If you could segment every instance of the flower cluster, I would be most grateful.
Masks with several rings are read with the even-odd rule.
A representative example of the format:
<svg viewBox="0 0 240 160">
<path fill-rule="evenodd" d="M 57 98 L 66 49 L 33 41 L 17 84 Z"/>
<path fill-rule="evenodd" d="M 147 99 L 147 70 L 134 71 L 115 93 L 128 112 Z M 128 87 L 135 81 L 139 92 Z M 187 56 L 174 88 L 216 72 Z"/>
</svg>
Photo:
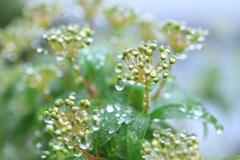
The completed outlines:
<svg viewBox="0 0 240 160">
<path fill-rule="evenodd" d="M 64 9 L 63 5 L 58 2 L 44 2 L 39 1 L 39 2 L 35 3 L 37 2 L 29 3 L 28 5 L 24 10 L 24 16 L 38 24 L 40 26 L 45 27 L 49 26 L 49 24 L 53 21 L 63 13 Z"/>
<path fill-rule="evenodd" d="M 86 109 L 90 107 L 90 102 L 86 99 L 80 100 L 76 105 L 74 101 L 76 98 L 76 93 L 71 92 L 66 100 L 58 99 L 55 102 L 55 108 L 50 108 L 44 112 L 44 119 L 47 124 L 46 129 L 52 136 L 55 140 L 64 144 L 67 144 L 69 149 L 74 149 L 76 153 L 75 156 L 81 156 L 85 149 L 92 149 L 90 137 L 90 134 L 95 131 L 99 130 L 100 126 L 100 112 L 96 109 L 93 110 L 92 114 L 87 114 Z"/>
<path fill-rule="evenodd" d="M 48 3 L 44 2 L 35 3 L 35 2 L 31 4 L 30 4 L 23 9 L 24 13 L 23 16 L 13 20 L 9 25 L 7 25 L 5 29 L 1 29 L 0 32 L 0 41 L 2 50 L 0 52 L 3 56 L 5 58 L 12 62 L 17 61 L 18 57 L 20 57 L 24 51 L 27 53 L 26 51 L 37 48 L 39 42 L 38 39 L 41 36 L 44 29 L 45 28 L 51 25 L 59 16 L 63 11 L 63 9 L 59 2 L 56 3 L 52 2 Z"/>
<path fill-rule="evenodd" d="M 141 19 L 138 22 L 139 34 L 144 41 L 155 39 L 158 39 L 159 35 L 159 32 L 157 30 L 157 22 L 155 18 L 151 15 L 147 15 L 145 16 Z"/>
<path fill-rule="evenodd" d="M 103 0 L 79 0 L 77 1 L 79 5 L 83 8 L 85 16 L 85 18 L 88 22 L 92 22 L 94 18 L 97 14 Z"/>
<path fill-rule="evenodd" d="M 52 65 L 42 65 L 35 68 L 33 68 L 30 66 L 26 67 L 26 74 L 24 74 L 21 78 L 21 79 L 24 84 L 25 85 L 32 88 L 35 88 L 42 91 L 45 90 L 45 92 L 48 92 L 46 88 L 48 88 L 49 83 L 53 80 L 55 76 L 59 71 L 58 71 L 56 66 Z"/>
<path fill-rule="evenodd" d="M 80 29 L 78 25 L 69 25 L 67 26 L 62 26 L 58 28 L 53 29 L 49 32 L 43 35 L 44 39 L 50 44 L 51 48 L 55 51 L 57 56 L 57 60 L 61 61 L 65 58 L 72 60 L 77 56 L 78 50 L 83 48 L 89 45 L 93 40 L 92 35 L 93 37 L 94 31 L 88 28 L 84 28 Z"/>
<path fill-rule="evenodd" d="M 162 27 L 161 29 L 166 38 L 166 39 L 175 53 L 180 53 L 180 54 L 184 52 L 185 53 L 190 52 L 188 51 L 201 50 L 203 47 L 203 42 L 205 41 L 205 37 L 208 35 L 208 31 L 200 29 L 198 29 L 187 27 L 185 23 L 176 22 L 174 21 L 169 21 L 171 22 L 166 22 Z"/>
<path fill-rule="evenodd" d="M 119 29 L 130 25 L 136 20 L 137 16 L 134 10 L 130 8 L 123 4 L 118 4 L 120 5 L 115 5 L 109 8 L 106 8 L 105 11 L 106 16 L 111 25 L 116 29 Z"/>
<path fill-rule="evenodd" d="M 167 129 L 162 133 L 161 133 L 157 130 L 154 131 L 153 134 L 154 137 L 151 143 L 146 141 L 142 144 L 142 148 L 141 153 L 146 159 L 151 160 L 155 160 L 159 159 L 166 160 L 183 160 L 181 159 L 188 160 L 201 160 L 201 156 L 198 152 L 199 148 L 199 142 L 197 139 L 195 134 L 187 134 L 186 130 L 181 132 L 182 133 L 177 134 L 173 134 L 171 130 L 172 129 Z"/>
<path fill-rule="evenodd" d="M 168 59 L 170 52 L 170 48 L 161 46 L 158 48 L 160 52 L 159 58 L 154 56 L 154 52 L 157 48 L 158 44 L 159 43 L 155 40 L 152 41 L 142 42 L 138 45 L 138 48 L 134 48 L 128 47 L 118 56 L 121 59 L 123 59 L 127 67 L 127 69 L 125 69 L 123 64 L 122 63 L 118 63 L 115 68 L 115 72 L 119 73 L 123 70 L 127 75 L 122 76 L 121 74 L 117 77 L 118 79 L 115 87 L 118 91 L 124 89 L 120 87 L 119 88 L 120 84 L 124 84 L 123 82 L 127 81 L 131 83 L 136 82 L 147 86 L 151 86 L 155 85 L 161 80 L 168 77 L 169 73 L 169 69 L 170 65 L 174 64 L 178 58 L 178 55 L 173 55 Z M 156 58 L 156 61 L 154 65 L 154 62 L 154 58 Z"/>
</svg>

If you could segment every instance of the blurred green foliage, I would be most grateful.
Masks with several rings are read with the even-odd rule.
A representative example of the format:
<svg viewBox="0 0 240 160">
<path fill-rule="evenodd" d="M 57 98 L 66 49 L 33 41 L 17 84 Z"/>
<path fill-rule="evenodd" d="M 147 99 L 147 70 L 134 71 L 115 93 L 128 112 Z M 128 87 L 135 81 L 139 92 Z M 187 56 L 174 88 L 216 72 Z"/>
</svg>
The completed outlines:
<svg viewBox="0 0 240 160">
<path fill-rule="evenodd" d="M 133 87 L 127 83 L 123 91 L 119 92 L 114 89 L 117 74 L 113 71 L 117 61 L 118 51 L 129 45 L 137 46 L 140 41 L 151 40 L 155 39 L 168 44 L 173 48 L 173 53 L 185 55 L 193 51 L 201 49 L 206 36 L 205 31 L 187 27 L 183 23 L 172 21 L 159 25 L 156 19 L 141 19 L 133 9 L 123 4 L 119 4 L 105 9 L 101 0 L 92 0 L 87 2 L 80 0 L 74 5 L 79 5 L 84 10 L 84 16 L 73 23 L 87 23 L 96 30 L 93 42 L 89 39 L 92 35 L 87 36 L 88 40 L 84 39 L 80 46 L 76 47 L 71 55 L 67 56 L 57 52 L 67 51 L 78 44 L 75 35 L 68 33 L 57 39 L 54 35 L 58 35 L 59 29 L 52 30 L 53 34 L 42 37 L 43 33 L 47 32 L 57 19 L 62 18 L 66 11 L 63 5 L 58 2 L 32 2 L 26 5 L 18 17 L 9 22 L 10 16 L 18 14 L 18 10 L 21 5 L 21 1 L 14 2 L 10 1 L 0 1 L 0 10 L 5 13 L 0 19 L 0 25 L 5 27 L 0 30 L 0 51 L 1 55 L 0 64 L 1 73 L 0 94 L 1 107 L 0 112 L 2 124 L 2 130 L 0 134 L 0 159 L 10 160 L 31 159 L 38 159 L 44 150 L 49 150 L 48 143 L 52 137 L 46 131 L 44 121 L 43 112 L 54 105 L 55 99 L 65 97 L 70 92 L 74 92 L 78 95 L 77 100 L 88 98 L 91 102 L 91 107 L 86 111 L 90 112 L 95 108 L 99 109 L 102 115 L 102 127 L 91 135 L 93 150 L 88 152 L 95 156 L 97 150 L 101 157 L 112 159 L 142 159 L 140 152 L 143 139 L 151 140 L 153 129 L 163 130 L 172 126 L 164 121 L 165 119 L 180 118 L 191 119 L 213 124 L 220 134 L 222 128 L 215 117 L 210 114 L 195 97 L 176 86 L 174 77 L 164 81 L 156 90 L 151 88 L 153 96 L 148 114 L 142 114 L 144 95 L 144 88 L 136 83 Z M 86 85 L 85 80 L 98 91 L 98 95 L 94 97 L 90 88 Z M 104 27 L 99 26 L 95 21 L 102 14 Z M 117 116 L 119 114 L 127 114 L 131 118 L 122 120 Z M 63 46 L 61 39 L 66 35 L 70 37 Z M 210 85 L 206 85 L 208 95 L 212 95 Z M 110 113 L 105 106 L 112 105 L 114 110 Z M 77 158 L 67 155 L 65 159 L 75 159 Z M 64 31 L 74 31 L 66 27 Z M 58 157 L 63 156 L 57 151 Z M 92 44 L 88 47 L 90 40 Z M 139 152 L 136 157 L 135 152 Z M 51 41 L 50 45 L 46 43 Z"/>
</svg>

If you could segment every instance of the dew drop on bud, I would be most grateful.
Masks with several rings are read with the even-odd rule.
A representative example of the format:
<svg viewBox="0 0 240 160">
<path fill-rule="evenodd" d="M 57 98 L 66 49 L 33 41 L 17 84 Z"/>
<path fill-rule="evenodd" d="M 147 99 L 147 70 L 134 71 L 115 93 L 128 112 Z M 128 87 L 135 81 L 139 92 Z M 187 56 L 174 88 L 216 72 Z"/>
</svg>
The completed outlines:
<svg viewBox="0 0 240 160">
<path fill-rule="evenodd" d="M 115 84 L 115 86 L 116 90 L 121 91 L 124 89 L 125 85 L 123 81 L 121 80 L 117 80 Z"/>
<path fill-rule="evenodd" d="M 216 130 L 217 134 L 222 134 L 224 130 L 223 126 L 219 124 L 216 126 Z"/>
<path fill-rule="evenodd" d="M 79 157 L 83 154 L 82 151 L 75 146 L 74 145 L 73 152 L 73 153 L 75 157 Z"/>
<path fill-rule="evenodd" d="M 119 73 L 123 70 L 121 69 L 117 66 L 116 65 L 114 69 L 116 73 Z"/>
<path fill-rule="evenodd" d="M 75 100 L 75 99 L 77 96 L 75 92 L 70 92 L 68 96 L 70 100 Z"/>
</svg>

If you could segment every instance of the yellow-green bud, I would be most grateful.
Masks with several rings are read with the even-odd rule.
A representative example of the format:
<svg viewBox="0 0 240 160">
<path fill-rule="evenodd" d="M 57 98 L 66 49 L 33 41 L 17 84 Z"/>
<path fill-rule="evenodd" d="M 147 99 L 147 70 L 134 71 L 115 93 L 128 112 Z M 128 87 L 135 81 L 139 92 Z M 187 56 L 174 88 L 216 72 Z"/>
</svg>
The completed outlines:
<svg viewBox="0 0 240 160">
<path fill-rule="evenodd" d="M 53 125 L 48 125 L 47 124 L 46 129 L 48 132 L 53 132 L 54 130 L 54 129 Z"/>
</svg>

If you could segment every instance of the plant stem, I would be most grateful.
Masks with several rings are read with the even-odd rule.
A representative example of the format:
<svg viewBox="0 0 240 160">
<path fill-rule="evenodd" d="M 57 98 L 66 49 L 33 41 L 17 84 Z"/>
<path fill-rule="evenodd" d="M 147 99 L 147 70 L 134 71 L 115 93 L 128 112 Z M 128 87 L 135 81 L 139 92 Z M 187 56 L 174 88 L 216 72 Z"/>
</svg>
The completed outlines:
<svg viewBox="0 0 240 160">
<path fill-rule="evenodd" d="M 150 87 L 148 83 L 147 83 L 145 87 L 144 96 L 143 106 L 144 108 L 144 113 L 146 114 L 149 108 L 150 108 L 149 105 L 150 98 L 149 93 L 149 87 Z"/>
<path fill-rule="evenodd" d="M 98 91 L 93 85 L 89 84 L 85 78 L 78 69 L 74 67 L 74 63 L 73 65 L 73 68 L 76 74 L 81 78 L 82 82 L 87 88 L 91 93 L 93 97 L 93 98 L 97 98 L 98 96 Z"/>
</svg>

